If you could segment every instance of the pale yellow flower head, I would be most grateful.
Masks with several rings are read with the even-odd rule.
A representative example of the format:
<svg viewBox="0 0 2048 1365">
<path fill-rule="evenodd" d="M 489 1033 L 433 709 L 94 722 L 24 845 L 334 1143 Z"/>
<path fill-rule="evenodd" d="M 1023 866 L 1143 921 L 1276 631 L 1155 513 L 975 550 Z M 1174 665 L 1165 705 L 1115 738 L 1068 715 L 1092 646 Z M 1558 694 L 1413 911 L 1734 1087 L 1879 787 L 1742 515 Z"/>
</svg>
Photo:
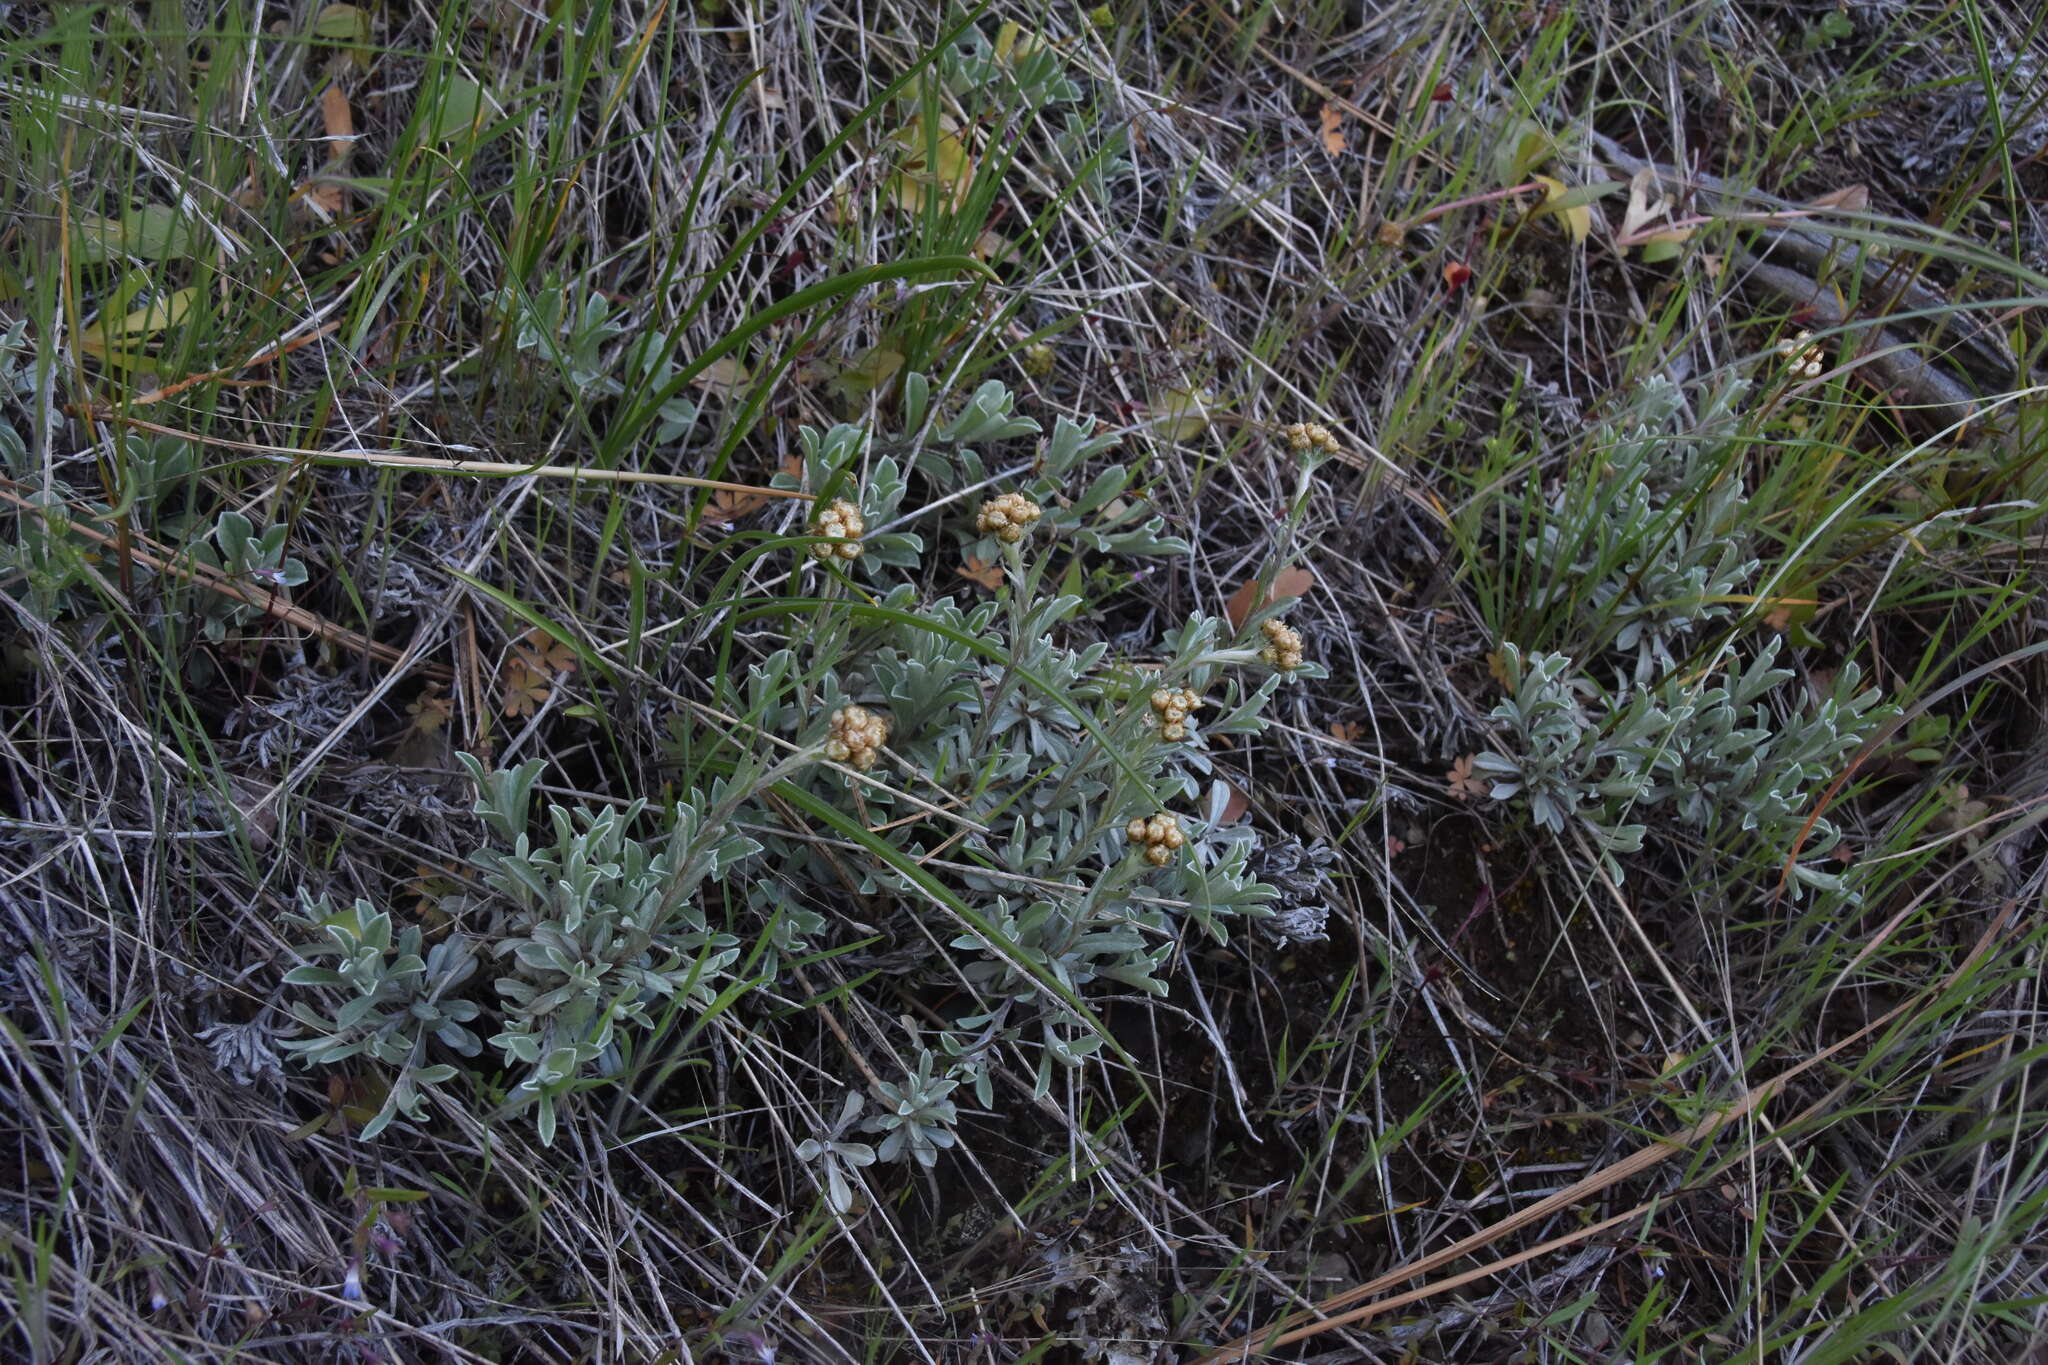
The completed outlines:
<svg viewBox="0 0 2048 1365">
<path fill-rule="evenodd" d="M 832 543 L 818 543 L 810 547 L 814 557 L 823 562 L 834 558 L 850 562 L 861 554 L 860 538 L 866 528 L 858 506 L 844 499 L 835 499 L 820 513 L 814 531 L 816 535 L 829 538 Z"/>
<path fill-rule="evenodd" d="M 879 752 L 889 738 L 889 726 L 886 716 L 858 705 L 850 705 L 832 711 L 828 735 L 824 745 L 825 756 L 834 761 L 847 764 L 861 771 L 872 768 Z"/>
<path fill-rule="evenodd" d="M 1043 508 L 1014 491 L 983 502 L 977 517 L 976 528 L 984 534 L 991 535 L 1006 544 L 1015 544 L 1021 541 L 1035 522 L 1043 515 Z"/>
</svg>

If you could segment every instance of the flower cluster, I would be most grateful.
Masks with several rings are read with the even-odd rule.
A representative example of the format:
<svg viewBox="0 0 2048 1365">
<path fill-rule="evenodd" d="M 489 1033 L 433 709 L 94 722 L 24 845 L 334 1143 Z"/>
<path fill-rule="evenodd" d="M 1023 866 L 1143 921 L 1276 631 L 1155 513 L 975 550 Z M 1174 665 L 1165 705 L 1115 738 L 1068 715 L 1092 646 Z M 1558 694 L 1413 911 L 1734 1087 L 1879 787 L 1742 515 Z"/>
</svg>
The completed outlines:
<svg viewBox="0 0 2048 1365">
<path fill-rule="evenodd" d="M 1159 688 L 1150 694 L 1150 704 L 1161 725 L 1161 738 L 1169 742 L 1183 741 L 1187 736 L 1186 721 L 1206 700 L 1198 693 L 1190 689 L 1173 689 Z"/>
<path fill-rule="evenodd" d="M 1776 350 L 1786 361 L 1794 376 L 1810 379 L 1816 378 L 1821 374 L 1823 366 L 1823 354 L 1820 346 L 1812 341 L 1811 331 L 1801 330 L 1795 337 L 1781 340 L 1777 343 Z"/>
<path fill-rule="evenodd" d="M 1021 495 L 1012 491 L 984 502 L 977 517 L 977 529 L 984 534 L 992 535 L 1005 544 L 1017 544 L 1027 534 L 1029 527 L 1043 515 L 1043 508 Z"/>
<path fill-rule="evenodd" d="M 1019 355 L 1019 365 L 1024 374 L 1033 379 L 1043 379 L 1053 371 L 1056 356 L 1053 349 L 1049 344 L 1038 342 L 1025 347 Z"/>
<path fill-rule="evenodd" d="M 888 742 L 889 726 L 886 716 L 858 705 L 849 705 L 832 711 L 824 752 L 832 761 L 846 763 L 861 771 L 872 768 L 880 749 Z"/>
<path fill-rule="evenodd" d="M 1292 423 L 1283 427 L 1282 432 L 1291 451 L 1299 453 L 1314 449 L 1329 455 L 1336 455 L 1340 448 L 1335 436 L 1326 428 L 1316 423 Z"/>
<path fill-rule="evenodd" d="M 1277 619 L 1269 619 L 1261 626 L 1268 644 L 1260 650 L 1259 656 L 1262 661 L 1281 671 L 1292 671 L 1303 667 L 1303 641 L 1299 632 Z"/>
<path fill-rule="evenodd" d="M 1148 819 L 1138 818 L 1131 821 L 1126 829 L 1127 837 L 1134 846 L 1142 846 L 1147 860 L 1155 866 L 1165 866 L 1185 843 L 1185 837 L 1174 814 L 1162 812 Z"/>
<path fill-rule="evenodd" d="M 811 547 L 812 555 L 821 561 L 836 558 L 851 561 L 861 554 L 860 538 L 866 528 L 859 507 L 844 499 L 836 499 L 828 505 L 818 518 L 815 534 L 829 538 L 830 543 L 819 543 Z"/>
</svg>

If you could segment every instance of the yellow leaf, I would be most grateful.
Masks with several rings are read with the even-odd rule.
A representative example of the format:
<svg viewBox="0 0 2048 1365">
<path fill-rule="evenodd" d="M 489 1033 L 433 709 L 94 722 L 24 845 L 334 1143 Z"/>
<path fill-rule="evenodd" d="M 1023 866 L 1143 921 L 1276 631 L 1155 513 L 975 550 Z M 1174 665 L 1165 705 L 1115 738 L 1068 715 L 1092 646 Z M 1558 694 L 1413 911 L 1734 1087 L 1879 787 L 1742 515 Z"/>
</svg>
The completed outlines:
<svg viewBox="0 0 2048 1365">
<path fill-rule="evenodd" d="M 1190 388 L 1179 388 L 1163 393 L 1152 418 L 1153 429 L 1160 439 L 1168 441 L 1190 440 L 1202 434 L 1210 424 L 1208 407 L 1215 397 L 1208 392 Z"/>
<path fill-rule="evenodd" d="M 1015 21 L 1006 21 L 1000 26 L 993 50 L 999 60 L 1013 66 L 1023 61 L 1041 46 L 1040 38 L 1035 33 L 1025 30 Z"/>
<path fill-rule="evenodd" d="M 1562 220 L 1573 244 L 1581 244 L 1591 235 L 1592 213 L 1590 206 L 1583 204 L 1561 204 L 1568 192 L 1563 183 L 1549 176 L 1535 175 L 1530 178 L 1544 188 L 1545 201 L 1532 213 L 1532 217 L 1547 213 L 1554 213 Z"/>
<path fill-rule="evenodd" d="M 119 319 L 104 318 L 80 334 L 79 345 L 89 353 L 104 356 L 113 349 L 118 337 L 134 341 L 145 341 L 162 331 L 180 324 L 188 314 L 198 292 L 198 286 L 188 286 L 157 299 Z"/>
<path fill-rule="evenodd" d="M 313 32 L 316 40 L 338 46 L 359 47 L 368 43 L 371 31 L 370 16 L 357 6 L 344 3 L 334 3 L 322 7 L 315 17 Z"/>
<path fill-rule="evenodd" d="M 946 211 L 957 210 L 964 202 L 974 177 L 974 163 L 958 131 L 948 126 L 950 120 L 942 120 L 936 135 L 926 128 L 921 115 L 914 118 L 892 138 L 901 151 L 896 174 L 891 179 L 892 194 L 899 207 L 909 212 L 920 212 L 933 200 Z"/>
<path fill-rule="evenodd" d="M 1015 265 L 1023 259 L 1016 244 L 994 230 L 985 230 L 978 237 L 972 253 L 983 260 L 1005 265 Z"/>
</svg>

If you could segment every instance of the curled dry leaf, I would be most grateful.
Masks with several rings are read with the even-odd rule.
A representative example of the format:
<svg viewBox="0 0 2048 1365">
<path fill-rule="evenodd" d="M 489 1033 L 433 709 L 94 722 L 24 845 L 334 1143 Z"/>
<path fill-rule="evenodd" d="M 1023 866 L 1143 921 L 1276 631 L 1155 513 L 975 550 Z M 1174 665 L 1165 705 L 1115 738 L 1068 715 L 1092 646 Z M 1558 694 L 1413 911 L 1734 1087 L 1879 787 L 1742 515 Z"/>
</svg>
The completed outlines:
<svg viewBox="0 0 2048 1365">
<path fill-rule="evenodd" d="M 502 712 L 510 718 L 531 715 L 551 697 L 554 679 L 574 672 L 578 666 L 574 651 L 539 628 L 534 628 L 510 651 L 504 668 Z"/>
<path fill-rule="evenodd" d="M 1869 203 L 1869 190 L 1860 184 L 1847 186 L 1818 196 L 1809 203 L 1809 208 L 1854 213 L 1866 211 Z"/>
<path fill-rule="evenodd" d="M 347 207 L 347 192 L 338 179 L 344 173 L 354 141 L 354 126 L 348 98 L 338 84 L 329 84 L 321 96 L 321 112 L 328 157 L 325 179 L 310 182 L 302 189 L 306 199 L 316 205 L 330 221 L 343 215 Z"/>
<path fill-rule="evenodd" d="M 962 566 L 958 571 L 959 576 L 991 591 L 1000 587 L 1003 580 L 1003 571 L 1000 565 L 972 556 L 966 556 Z"/>
<path fill-rule="evenodd" d="M 1449 795 L 1460 801 L 1469 801 L 1484 797 L 1489 792 L 1489 783 L 1475 772 L 1473 758 L 1466 756 L 1456 759 L 1447 777 L 1446 785 Z"/>
<path fill-rule="evenodd" d="M 1341 156 L 1346 149 L 1347 141 L 1342 128 L 1342 111 L 1333 103 L 1326 102 L 1321 106 L 1320 118 L 1322 146 L 1331 157 Z"/>
<path fill-rule="evenodd" d="M 1668 218 L 1671 202 L 1662 195 L 1660 183 L 1652 167 L 1644 166 L 1636 172 L 1629 183 L 1628 200 L 1620 235 L 1624 239 L 1632 238 L 1640 231 L 1661 218 Z"/>
<path fill-rule="evenodd" d="M 706 523 L 722 526 L 731 526 L 740 519 L 761 509 L 770 500 L 766 494 L 722 488 L 713 491 L 706 504 L 703 519 Z"/>
</svg>

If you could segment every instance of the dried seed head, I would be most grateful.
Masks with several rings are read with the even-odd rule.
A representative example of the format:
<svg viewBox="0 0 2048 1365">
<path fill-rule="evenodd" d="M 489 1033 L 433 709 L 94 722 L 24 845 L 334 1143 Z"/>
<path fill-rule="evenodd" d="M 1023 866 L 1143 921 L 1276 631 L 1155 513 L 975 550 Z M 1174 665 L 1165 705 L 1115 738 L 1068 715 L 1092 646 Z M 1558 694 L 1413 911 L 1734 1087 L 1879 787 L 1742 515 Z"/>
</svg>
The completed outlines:
<svg viewBox="0 0 2048 1365">
<path fill-rule="evenodd" d="M 835 499 L 820 513 L 814 531 L 816 535 L 829 538 L 832 543 L 818 543 L 810 547 L 813 556 L 822 561 L 838 558 L 847 562 L 857 558 L 861 552 L 860 538 L 866 529 L 859 508 L 847 499 Z"/>
<path fill-rule="evenodd" d="M 1794 338 L 1780 340 L 1776 346 L 1777 352 L 1784 358 L 1795 377 L 1817 378 L 1823 370 L 1824 358 L 1820 345 L 1813 342 L 1811 331 L 1801 330 Z"/>
<path fill-rule="evenodd" d="M 1338 454 L 1340 448 L 1336 438 L 1327 428 L 1315 423 L 1292 423 L 1282 428 L 1282 433 L 1287 441 L 1291 451 L 1298 453 L 1314 449 L 1330 455 Z"/>
<path fill-rule="evenodd" d="M 1155 866 L 1164 866 L 1185 843 L 1185 836 L 1178 824 L 1177 816 L 1171 813 L 1162 812 L 1149 818 L 1132 819 L 1126 830 L 1129 841 L 1135 846 L 1141 847 L 1147 860 Z"/>
<path fill-rule="evenodd" d="M 1303 667 L 1302 636 L 1279 619 L 1269 619 L 1263 623 L 1262 630 L 1268 643 L 1260 652 L 1260 659 L 1280 671 L 1292 671 Z"/>
<path fill-rule="evenodd" d="M 1173 689 L 1159 688 L 1150 693 L 1150 705 L 1160 726 L 1161 738 L 1169 742 L 1176 742 L 1186 739 L 1186 719 L 1205 704 L 1205 699 L 1198 693 L 1190 689 Z"/>
<path fill-rule="evenodd" d="M 833 761 L 847 764 L 862 771 L 873 768 L 878 752 L 888 741 L 889 727 L 885 716 L 858 705 L 850 705 L 832 711 L 824 752 Z"/>
<path fill-rule="evenodd" d="M 1006 493 L 983 503 L 976 520 L 977 528 L 984 534 L 992 535 L 1006 544 L 1016 544 L 1022 540 L 1032 524 L 1042 516 L 1043 508 L 1017 493 Z"/>
</svg>

